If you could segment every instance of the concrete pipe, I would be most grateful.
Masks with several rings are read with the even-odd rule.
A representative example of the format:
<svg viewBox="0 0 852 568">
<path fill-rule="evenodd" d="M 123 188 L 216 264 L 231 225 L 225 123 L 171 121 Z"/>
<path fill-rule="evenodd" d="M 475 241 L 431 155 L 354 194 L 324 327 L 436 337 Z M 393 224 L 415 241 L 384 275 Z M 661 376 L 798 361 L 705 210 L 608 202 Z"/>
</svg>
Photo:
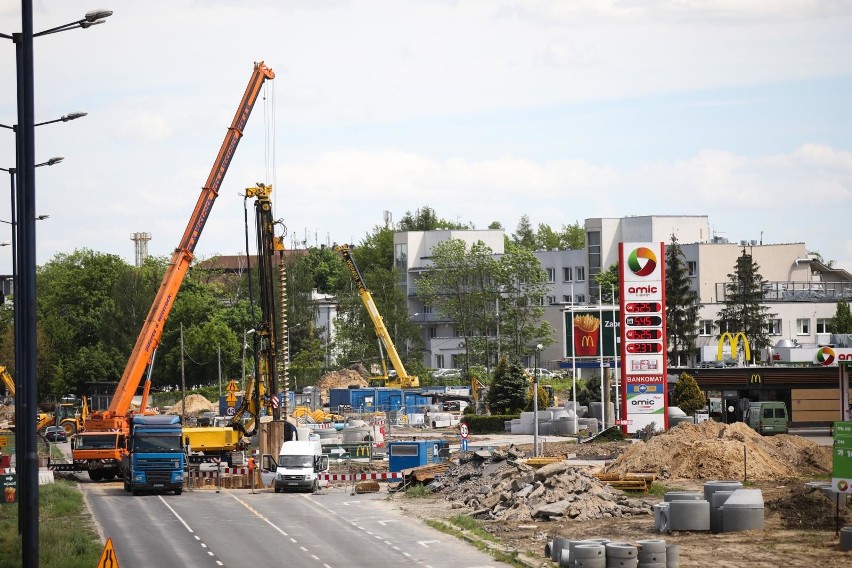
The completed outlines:
<svg viewBox="0 0 852 568">
<path fill-rule="evenodd" d="M 638 558 L 607 558 L 606 563 L 606 568 L 638 568 Z"/>
<path fill-rule="evenodd" d="M 704 498 L 708 503 L 712 503 L 712 496 L 715 491 L 723 490 L 726 491 L 734 491 L 743 487 L 742 483 L 738 481 L 716 480 L 705 482 L 704 487 L 703 485 Z"/>
<path fill-rule="evenodd" d="M 710 531 L 710 503 L 704 500 L 700 501 L 673 501 L 669 503 L 669 531 Z"/>
<path fill-rule="evenodd" d="M 574 547 L 572 557 L 575 562 L 579 562 L 581 560 L 597 558 L 605 558 L 605 549 L 603 545 L 597 544 L 581 544 Z"/>
<path fill-rule="evenodd" d="M 666 546 L 666 568 L 679 568 L 679 545 L 671 544 Z"/>
<path fill-rule="evenodd" d="M 840 529 L 840 549 L 843 551 L 852 551 L 852 526 L 847 526 Z"/>
<path fill-rule="evenodd" d="M 704 499 L 703 493 L 699 492 L 681 491 L 671 491 L 664 494 L 664 502 L 678 501 L 683 500 L 692 500 L 690 501 L 700 500 Z"/>
<path fill-rule="evenodd" d="M 622 559 L 637 558 L 638 554 L 638 548 L 628 543 L 622 542 L 610 542 L 605 545 L 605 551 L 607 558 L 617 558 Z"/>
<path fill-rule="evenodd" d="M 595 558 L 576 559 L 575 564 L 575 568 L 607 568 L 606 559 L 602 556 Z"/>
<path fill-rule="evenodd" d="M 639 553 L 649 553 L 653 552 L 662 553 L 666 553 L 666 544 L 665 540 L 657 539 L 650 539 L 646 540 L 638 540 L 637 545 L 639 549 Z"/>
</svg>

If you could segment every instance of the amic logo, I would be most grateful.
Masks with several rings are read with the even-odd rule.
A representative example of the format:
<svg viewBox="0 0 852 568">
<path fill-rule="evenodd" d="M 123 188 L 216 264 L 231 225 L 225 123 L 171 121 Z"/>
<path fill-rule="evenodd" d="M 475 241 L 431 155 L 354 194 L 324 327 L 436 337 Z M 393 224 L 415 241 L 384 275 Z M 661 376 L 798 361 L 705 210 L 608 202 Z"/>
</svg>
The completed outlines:
<svg viewBox="0 0 852 568">
<path fill-rule="evenodd" d="M 825 365 L 830 365 L 834 362 L 835 358 L 835 353 L 833 349 L 829 347 L 825 346 L 819 349 L 816 354 L 817 360 L 820 364 Z"/>
<path fill-rule="evenodd" d="M 638 276 L 647 276 L 654 272 L 657 265 L 657 258 L 654 252 L 650 249 L 646 247 L 639 247 L 631 252 L 627 260 L 628 266 L 633 273 Z"/>
</svg>

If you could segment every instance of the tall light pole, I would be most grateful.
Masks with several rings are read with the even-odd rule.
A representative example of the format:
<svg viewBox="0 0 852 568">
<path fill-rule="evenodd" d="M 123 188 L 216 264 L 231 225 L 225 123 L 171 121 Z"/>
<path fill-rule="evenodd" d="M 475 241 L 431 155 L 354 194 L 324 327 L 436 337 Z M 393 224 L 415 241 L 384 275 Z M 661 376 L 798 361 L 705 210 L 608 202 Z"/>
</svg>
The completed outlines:
<svg viewBox="0 0 852 568">
<path fill-rule="evenodd" d="M 16 331 L 16 342 L 21 345 L 17 364 L 17 392 L 21 398 L 20 405 L 16 406 L 16 423 L 18 427 L 16 446 L 24 445 L 20 454 L 24 459 L 16 463 L 19 480 L 20 509 L 28 514 L 18 516 L 21 535 L 22 566 L 26 568 L 37 567 L 39 560 L 38 524 L 39 516 L 38 489 L 38 463 L 35 415 L 37 410 L 36 355 L 36 283 L 35 216 L 34 70 L 33 39 L 37 37 L 77 28 L 87 28 L 101 23 L 113 12 L 106 10 L 92 11 L 77 21 L 34 33 L 32 0 L 21 0 L 22 32 L 11 35 L 0 34 L 2 38 L 12 40 L 16 48 L 17 104 L 19 130 L 16 137 L 16 166 L 22 177 L 17 188 L 17 243 L 19 247 L 17 258 L 19 292 L 15 304 L 20 316 L 15 319 L 20 326 Z"/>
<path fill-rule="evenodd" d="M 247 330 L 244 329 L 244 337 L 242 357 L 242 380 L 241 389 L 245 394 L 245 382 L 246 376 L 245 367 L 246 351 L 248 347 L 247 336 L 256 332 L 257 331 L 254 328 Z"/>
<path fill-rule="evenodd" d="M 534 380 L 533 384 L 534 388 L 533 398 L 534 406 L 534 457 L 539 457 L 539 446 L 538 439 L 539 427 L 538 404 L 538 382 L 540 358 L 540 353 L 544 346 L 540 343 L 535 346 L 535 367 L 533 370 L 533 376 Z"/>
</svg>

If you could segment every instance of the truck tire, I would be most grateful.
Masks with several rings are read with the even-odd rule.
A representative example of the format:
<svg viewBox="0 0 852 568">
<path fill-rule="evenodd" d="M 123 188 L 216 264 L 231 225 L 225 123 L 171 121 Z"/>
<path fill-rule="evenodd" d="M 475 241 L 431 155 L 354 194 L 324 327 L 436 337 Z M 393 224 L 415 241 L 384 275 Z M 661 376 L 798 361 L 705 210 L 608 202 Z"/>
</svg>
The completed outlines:
<svg viewBox="0 0 852 568">
<path fill-rule="evenodd" d="M 115 479 L 116 475 L 114 472 L 109 472 L 111 473 L 106 473 L 103 475 L 103 479 L 109 481 L 111 481 Z"/>
<path fill-rule="evenodd" d="M 89 476 L 91 481 L 97 482 L 102 480 L 103 478 L 103 473 L 99 470 L 89 470 Z"/>
<path fill-rule="evenodd" d="M 131 488 L 130 489 L 130 484 L 127 479 L 128 478 L 124 478 L 123 483 L 125 493 L 126 492 L 130 492 Z"/>
<path fill-rule="evenodd" d="M 138 496 L 140 495 L 140 491 L 138 489 L 134 488 L 131 486 L 133 496 Z"/>
<path fill-rule="evenodd" d="M 175 489 L 174 492 L 175 495 L 178 496 L 182 494 L 182 488 L 177 488 L 179 489 Z"/>
</svg>

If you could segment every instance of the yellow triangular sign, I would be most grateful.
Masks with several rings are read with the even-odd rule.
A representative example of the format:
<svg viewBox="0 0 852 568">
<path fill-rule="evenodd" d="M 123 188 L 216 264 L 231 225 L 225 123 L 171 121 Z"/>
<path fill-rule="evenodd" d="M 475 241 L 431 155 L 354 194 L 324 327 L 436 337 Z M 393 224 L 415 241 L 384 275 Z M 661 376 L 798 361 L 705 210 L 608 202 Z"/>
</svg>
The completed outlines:
<svg viewBox="0 0 852 568">
<path fill-rule="evenodd" d="M 108 538 L 98 563 L 97 568 L 119 568 L 119 564 L 117 558 L 111 539 L 112 538 Z"/>
</svg>

